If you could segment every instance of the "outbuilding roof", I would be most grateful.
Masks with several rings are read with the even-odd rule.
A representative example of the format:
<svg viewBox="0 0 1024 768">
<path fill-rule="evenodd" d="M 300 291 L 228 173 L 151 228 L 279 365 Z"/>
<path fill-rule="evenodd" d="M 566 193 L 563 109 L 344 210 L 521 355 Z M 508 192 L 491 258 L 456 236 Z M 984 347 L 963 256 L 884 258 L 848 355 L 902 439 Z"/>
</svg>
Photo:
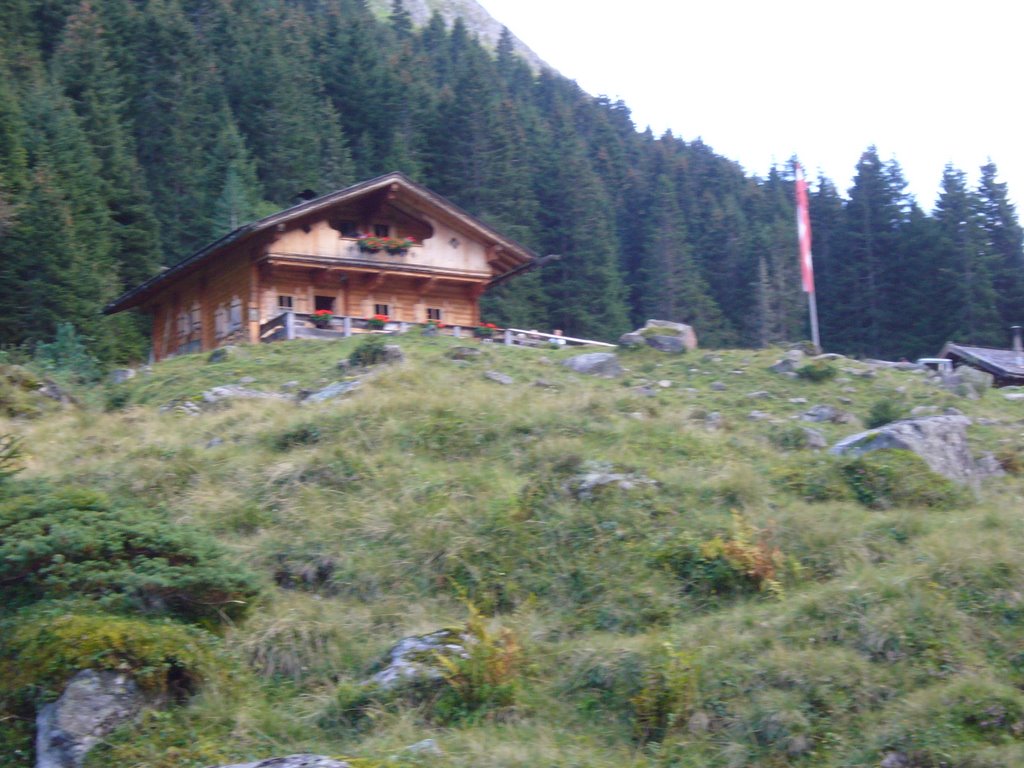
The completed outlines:
<svg viewBox="0 0 1024 768">
<path fill-rule="evenodd" d="M 492 282 L 498 283 L 509 274 L 523 271 L 539 261 L 536 253 L 499 233 L 446 198 L 413 181 L 400 172 L 392 172 L 301 203 L 240 227 L 118 297 L 104 308 L 104 314 L 112 314 L 137 306 L 166 286 L 229 250 L 263 233 L 341 203 L 349 202 L 372 193 L 386 190 L 400 198 L 413 203 L 417 209 L 455 222 L 465 230 L 489 245 L 499 246 L 501 251 L 500 272 L 492 278 Z"/>
<path fill-rule="evenodd" d="M 960 345 L 949 341 L 940 352 L 939 356 L 989 372 L 995 376 L 997 386 L 1024 384 L 1024 354 L 1013 350 Z"/>
</svg>

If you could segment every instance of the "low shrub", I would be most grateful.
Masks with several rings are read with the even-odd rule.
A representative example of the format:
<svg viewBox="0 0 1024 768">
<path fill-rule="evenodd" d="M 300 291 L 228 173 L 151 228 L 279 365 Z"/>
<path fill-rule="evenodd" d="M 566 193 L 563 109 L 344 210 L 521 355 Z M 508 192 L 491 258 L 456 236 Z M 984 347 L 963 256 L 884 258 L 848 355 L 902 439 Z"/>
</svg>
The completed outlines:
<svg viewBox="0 0 1024 768">
<path fill-rule="evenodd" d="M 0 766 L 28 766 L 27 757 L 31 752 L 36 713 L 41 705 L 58 697 L 69 679 L 82 669 L 115 670 L 128 673 L 149 697 L 157 700 L 182 702 L 205 681 L 226 675 L 231 663 L 220 651 L 217 639 L 205 631 L 168 620 L 150 620 L 90 612 L 91 605 L 49 604 L 28 609 L 0 623 Z"/>
<path fill-rule="evenodd" d="M 874 429 L 896 421 L 904 419 L 909 416 L 910 408 L 904 403 L 890 399 L 884 399 L 875 402 L 871 408 L 865 422 L 868 427 Z"/>
<path fill-rule="evenodd" d="M 466 657 L 438 654 L 436 660 L 444 676 L 445 685 L 431 707 L 438 722 L 448 724 L 494 716 L 516 704 L 520 686 L 519 675 L 524 663 L 522 649 L 515 635 L 506 628 L 493 632 L 489 630 L 483 615 L 470 603 L 470 614 L 462 634 L 465 639 Z"/>
<path fill-rule="evenodd" d="M 769 431 L 768 436 L 769 440 L 774 446 L 783 450 L 803 450 L 809 447 L 810 440 L 807 429 L 808 428 L 792 425 L 786 426 L 778 426 L 774 427 Z"/>
<path fill-rule="evenodd" d="M 897 450 L 883 450 L 868 453 L 860 457 L 844 461 L 841 465 L 842 474 L 856 499 L 865 506 L 875 509 L 885 509 L 897 506 L 920 506 L 938 508 L 950 508 L 966 502 L 965 491 L 954 482 L 931 471 L 922 459 L 911 451 Z"/>
<path fill-rule="evenodd" d="M 949 508 L 966 502 L 965 490 L 953 482 L 931 471 L 921 458 L 912 452 L 901 450 L 885 450 L 871 452 L 855 458 L 820 456 L 793 461 L 775 473 L 775 481 L 780 487 L 809 501 L 855 500 L 872 509 L 886 509 L 897 506 L 920 506 L 936 508 Z"/>
<path fill-rule="evenodd" d="M 371 336 L 361 341 L 348 358 L 350 365 L 358 367 L 365 367 L 381 363 L 385 361 L 387 353 L 384 348 L 387 343 L 384 336 Z"/>
<path fill-rule="evenodd" d="M 699 672 L 694 655 L 677 649 L 667 643 L 662 646 L 662 653 L 645 670 L 642 687 L 630 700 L 634 713 L 633 734 L 638 743 L 661 742 L 673 727 L 681 727 L 697 700 Z"/>
<path fill-rule="evenodd" d="M 731 530 L 728 536 L 716 536 L 702 542 L 690 534 L 683 534 L 657 552 L 655 558 L 658 563 L 670 569 L 684 584 L 684 591 L 703 596 L 764 592 L 781 596 L 784 578 L 799 571 L 798 565 L 772 544 L 766 532 L 756 528 L 738 514 L 734 514 Z"/>
<path fill-rule="evenodd" d="M 823 361 L 816 361 L 802 366 L 796 370 L 797 376 L 801 379 L 818 383 L 828 381 L 834 379 L 837 375 L 837 371 L 835 367 L 828 363 Z"/>
<path fill-rule="evenodd" d="M 102 669 L 128 672 L 143 689 L 155 694 L 180 697 L 193 691 L 209 672 L 215 659 L 217 639 L 206 631 L 164 619 L 143 619 L 92 612 L 89 604 L 46 604 L 21 611 L 4 622 L 0 643 L 0 698 L 5 704 L 22 700 L 27 696 L 47 698 L 58 693 L 68 679 L 81 669 Z"/>
<path fill-rule="evenodd" d="M 298 447 L 313 445 L 319 442 L 324 436 L 320 425 L 316 423 L 306 423 L 297 425 L 273 436 L 271 440 L 272 447 L 276 450 L 283 451 Z"/>
<path fill-rule="evenodd" d="M 1 482 L 19 472 L 21 468 L 19 464 L 22 454 L 20 445 L 22 440 L 17 436 L 12 434 L 4 434 L 0 436 L 0 482 Z"/>
<path fill-rule="evenodd" d="M 777 486 L 809 502 L 818 502 L 852 500 L 854 496 L 841 470 L 839 460 L 829 455 L 804 456 L 793 459 L 774 472 L 774 481 Z"/>
<path fill-rule="evenodd" d="M 153 514 L 114 505 L 102 494 L 86 490 L 52 490 L 44 486 L 22 485 L 0 503 L 0 582 L 5 588 L 8 609 L 45 599 L 90 598 L 110 609 L 172 614 L 188 620 L 209 622 L 243 615 L 259 588 L 252 572 L 229 562 L 225 552 L 213 539 L 175 525 Z"/>
</svg>

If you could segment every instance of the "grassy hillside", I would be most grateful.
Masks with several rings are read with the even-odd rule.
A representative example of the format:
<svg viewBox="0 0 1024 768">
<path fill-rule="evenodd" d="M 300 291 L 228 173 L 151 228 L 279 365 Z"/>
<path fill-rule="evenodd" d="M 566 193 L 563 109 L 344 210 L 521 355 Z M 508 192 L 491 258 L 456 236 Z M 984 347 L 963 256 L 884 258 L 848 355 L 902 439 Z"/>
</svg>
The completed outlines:
<svg viewBox="0 0 1024 768">
<path fill-rule="evenodd" d="M 917 374 L 835 360 L 833 379 L 789 378 L 767 371 L 782 350 L 699 352 L 673 358 L 649 350 L 620 352 L 627 372 L 619 381 L 582 377 L 558 364 L 579 350 L 531 350 L 468 342 L 483 354 L 460 362 L 449 356 L 458 340 L 399 337 L 406 361 L 357 372 L 337 367 L 360 342 L 296 342 L 242 349 L 222 363 L 194 355 L 168 361 L 128 382 L 84 392 L 84 406 L 0 420 L 0 432 L 22 436 L 24 470 L 5 487 L 8 498 L 25 489 L 77 509 L 60 492 L 91 493 L 89 507 L 211 538 L 209 583 L 223 585 L 230 570 L 243 615 L 189 616 L 149 601 L 150 619 L 114 600 L 109 583 L 92 600 L 81 590 L 5 609 L 6 637 L 0 660 L 20 676 L 0 683 L 2 766 L 28 765 L 29 706 L 53 696 L 84 652 L 58 654 L 32 646 L 69 636 L 54 629 L 78 620 L 82 639 L 98 636 L 86 618 L 99 609 L 117 617 L 127 647 L 146 646 L 125 663 L 150 670 L 154 653 L 192 671 L 190 695 L 126 728 L 90 754 L 87 766 L 202 766 L 305 751 L 353 757 L 353 765 L 528 766 L 875 766 L 897 752 L 913 766 L 1018 766 L 1024 764 L 1024 461 L 1024 405 L 991 390 L 979 402 L 956 398 Z M 851 463 L 808 448 L 802 426 L 818 428 L 830 442 L 864 428 L 860 423 L 805 424 L 793 418 L 816 404 L 829 404 L 866 421 L 877 402 L 964 410 L 976 451 L 993 451 L 1011 474 L 986 481 L 977 493 L 950 485 L 907 455 L 891 454 Z M 369 694 L 359 685 L 398 638 L 468 624 L 478 649 L 429 694 L 396 698 Z M 264 391 L 314 389 L 355 375 L 361 386 L 342 398 L 304 406 L 289 400 L 236 400 L 205 407 L 198 416 L 161 405 L 201 400 L 202 392 L 227 383 Z M 434 738 L 441 754 L 406 751 L 407 745 Z M 249 598 L 242 572 L 252 572 L 260 594 Z M 510 375 L 511 386 L 486 379 L 488 370 Z M 99 647 L 92 659 L 122 658 Z M 51 568 L 43 592 L 62 577 Z"/>
</svg>

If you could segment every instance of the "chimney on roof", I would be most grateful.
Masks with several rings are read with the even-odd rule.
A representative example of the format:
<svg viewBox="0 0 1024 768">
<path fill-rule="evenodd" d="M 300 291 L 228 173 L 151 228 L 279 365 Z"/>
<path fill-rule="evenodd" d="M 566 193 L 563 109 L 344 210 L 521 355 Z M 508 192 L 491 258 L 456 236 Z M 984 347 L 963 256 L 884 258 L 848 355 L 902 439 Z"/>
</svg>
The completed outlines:
<svg viewBox="0 0 1024 768">
<path fill-rule="evenodd" d="M 1015 325 L 1011 327 L 1013 334 L 1013 349 L 1016 354 L 1016 365 L 1024 365 L 1024 342 L 1022 342 L 1022 327 L 1019 325 Z"/>
<path fill-rule="evenodd" d="M 293 205 L 298 205 L 316 198 L 318 195 L 314 190 L 308 189 L 303 190 L 303 191 L 296 193 L 292 199 Z"/>
</svg>

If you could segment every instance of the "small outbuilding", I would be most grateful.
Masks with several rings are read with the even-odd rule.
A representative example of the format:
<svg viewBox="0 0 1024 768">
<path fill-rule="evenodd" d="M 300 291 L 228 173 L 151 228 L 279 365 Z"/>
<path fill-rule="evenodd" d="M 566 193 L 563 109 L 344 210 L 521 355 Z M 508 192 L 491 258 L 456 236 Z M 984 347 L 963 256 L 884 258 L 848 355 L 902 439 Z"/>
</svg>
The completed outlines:
<svg viewBox="0 0 1024 768">
<path fill-rule="evenodd" d="M 1000 349 L 962 345 L 948 341 L 940 353 L 940 357 L 951 360 L 954 367 L 965 365 L 987 372 L 994 377 L 993 386 L 998 387 L 1024 385 L 1024 352 L 1018 349 Z"/>
</svg>

